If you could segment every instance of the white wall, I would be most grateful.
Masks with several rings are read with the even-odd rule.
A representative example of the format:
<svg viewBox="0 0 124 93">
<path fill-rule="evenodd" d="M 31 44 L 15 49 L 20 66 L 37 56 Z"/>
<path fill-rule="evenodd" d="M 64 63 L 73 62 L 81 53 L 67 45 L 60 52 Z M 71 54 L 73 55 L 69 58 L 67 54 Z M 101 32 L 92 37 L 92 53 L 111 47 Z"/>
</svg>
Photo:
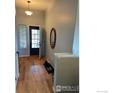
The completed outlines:
<svg viewBox="0 0 124 93">
<path fill-rule="evenodd" d="M 53 53 L 56 52 L 72 52 L 73 40 L 75 27 L 76 13 L 78 0 L 56 0 L 53 4 L 53 5 L 46 13 L 46 25 L 47 41 L 47 53 L 48 61 L 49 59 L 52 63 L 54 57 Z M 57 38 L 56 45 L 55 49 L 52 50 L 50 47 L 50 43 L 49 41 L 50 35 L 50 31 L 53 26 L 56 30 L 57 34 Z"/>
<path fill-rule="evenodd" d="M 16 50 L 18 50 L 18 26 L 19 24 L 23 24 L 29 26 L 40 26 L 40 28 L 44 28 L 45 26 L 45 11 L 36 11 L 38 10 L 33 11 L 33 15 L 32 16 L 28 16 L 24 13 L 26 9 L 24 9 L 16 8 L 16 41 L 15 39 L 16 46 Z M 28 42 L 28 50 L 27 48 L 24 52 L 23 50 L 20 55 L 29 55 L 30 53 L 29 48 L 30 50 L 30 45 Z M 27 37 L 28 37 L 29 40 L 29 32 Z"/>
</svg>

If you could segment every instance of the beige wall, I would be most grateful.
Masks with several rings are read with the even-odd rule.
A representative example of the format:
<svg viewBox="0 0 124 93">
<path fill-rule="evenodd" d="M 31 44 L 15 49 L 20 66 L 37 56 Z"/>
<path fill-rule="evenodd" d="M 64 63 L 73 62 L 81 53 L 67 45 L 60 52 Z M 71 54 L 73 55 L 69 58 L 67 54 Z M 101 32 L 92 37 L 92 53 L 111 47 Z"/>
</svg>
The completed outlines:
<svg viewBox="0 0 124 93">
<path fill-rule="evenodd" d="M 19 24 L 23 24 L 29 26 L 40 26 L 40 28 L 44 28 L 45 26 L 45 11 L 36 11 L 38 10 L 33 11 L 33 15 L 32 16 L 28 16 L 23 12 L 27 9 L 24 9 L 16 8 L 16 39 L 15 37 L 16 41 L 16 50 L 18 50 L 18 34 L 17 36 L 18 32 L 18 26 Z M 22 55 L 29 55 L 29 51 L 30 47 L 28 43 L 28 49 L 27 49 L 24 51 L 22 51 Z M 28 38 L 30 37 L 28 36 L 27 36 Z M 29 33 L 28 34 L 29 36 Z"/>
<path fill-rule="evenodd" d="M 53 5 L 46 13 L 46 25 L 47 41 L 47 53 L 48 61 L 49 59 L 52 63 L 53 61 L 54 55 L 52 55 L 56 52 L 72 52 L 73 41 L 75 26 L 76 20 L 75 22 L 76 17 L 76 13 L 78 0 L 56 0 L 53 4 Z M 49 41 L 50 35 L 50 30 L 53 26 L 56 30 L 57 34 L 57 38 L 55 50 L 54 48 L 53 51 L 50 47 Z"/>
<path fill-rule="evenodd" d="M 24 9 L 16 8 L 16 24 L 20 24 L 33 25 L 39 25 L 43 27 L 45 26 L 45 11 L 39 11 L 37 10 L 33 11 L 33 15 L 32 16 L 28 16 L 23 12 L 27 9 Z"/>
</svg>

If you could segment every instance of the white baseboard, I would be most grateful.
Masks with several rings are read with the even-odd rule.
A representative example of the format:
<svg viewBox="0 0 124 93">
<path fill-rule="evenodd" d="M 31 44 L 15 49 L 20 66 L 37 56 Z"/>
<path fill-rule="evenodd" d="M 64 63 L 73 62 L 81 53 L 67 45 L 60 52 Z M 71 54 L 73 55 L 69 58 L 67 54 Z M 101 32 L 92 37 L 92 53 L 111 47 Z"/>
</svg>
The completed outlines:
<svg viewBox="0 0 124 93">
<path fill-rule="evenodd" d="M 19 55 L 19 57 L 29 57 L 31 55 Z"/>
</svg>

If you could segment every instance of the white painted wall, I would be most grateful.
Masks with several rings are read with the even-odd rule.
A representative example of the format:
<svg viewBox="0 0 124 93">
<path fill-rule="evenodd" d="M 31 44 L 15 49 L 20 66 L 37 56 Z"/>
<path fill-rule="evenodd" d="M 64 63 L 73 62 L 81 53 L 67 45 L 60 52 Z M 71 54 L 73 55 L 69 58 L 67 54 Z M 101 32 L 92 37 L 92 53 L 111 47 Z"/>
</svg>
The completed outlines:
<svg viewBox="0 0 124 93">
<path fill-rule="evenodd" d="M 18 8 L 16 8 L 16 34 L 15 32 L 16 36 L 16 41 L 15 39 L 16 46 L 16 50 L 18 50 L 18 26 L 19 24 L 23 24 L 29 26 L 40 26 L 40 29 L 45 27 L 45 11 L 39 11 L 37 10 L 33 11 L 33 15 L 32 16 L 28 16 L 24 13 L 26 9 Z M 28 42 L 28 50 L 27 48 L 24 52 L 23 50 L 20 55 L 25 56 L 29 55 L 30 53 L 29 49 L 30 51 L 30 45 Z M 28 38 L 29 40 L 29 31 L 27 36 Z"/>
<path fill-rule="evenodd" d="M 49 61 L 50 59 L 50 62 L 53 62 L 54 58 L 54 53 L 57 52 L 72 52 L 73 40 L 76 20 L 76 13 L 78 0 L 56 0 L 53 4 L 53 5 L 46 13 L 46 25 L 47 41 L 47 56 Z M 56 30 L 57 34 L 57 38 L 56 45 L 55 49 L 52 50 L 50 47 L 50 41 L 49 43 L 50 35 L 50 31 L 53 26 Z"/>
</svg>

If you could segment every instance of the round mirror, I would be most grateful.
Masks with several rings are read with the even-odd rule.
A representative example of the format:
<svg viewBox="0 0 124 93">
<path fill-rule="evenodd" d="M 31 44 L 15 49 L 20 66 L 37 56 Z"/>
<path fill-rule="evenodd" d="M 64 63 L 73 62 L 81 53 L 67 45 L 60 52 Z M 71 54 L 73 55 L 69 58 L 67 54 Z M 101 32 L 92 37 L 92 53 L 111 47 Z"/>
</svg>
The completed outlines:
<svg viewBox="0 0 124 93">
<path fill-rule="evenodd" d="M 56 40 L 56 32 L 55 28 L 52 28 L 50 34 L 50 45 L 53 50 L 55 48 Z"/>
</svg>

